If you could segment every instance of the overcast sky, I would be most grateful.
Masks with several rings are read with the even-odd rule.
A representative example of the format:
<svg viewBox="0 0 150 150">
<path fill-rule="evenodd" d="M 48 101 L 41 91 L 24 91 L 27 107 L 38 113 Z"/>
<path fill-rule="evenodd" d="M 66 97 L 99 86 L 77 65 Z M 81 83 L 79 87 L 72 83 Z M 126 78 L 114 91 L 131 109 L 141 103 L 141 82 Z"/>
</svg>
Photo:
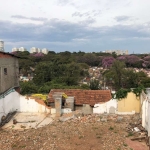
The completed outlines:
<svg viewBox="0 0 150 150">
<path fill-rule="evenodd" d="M 63 51 L 74 51 L 78 52 L 79 50 L 87 52 L 98 52 L 108 50 L 129 50 L 130 53 L 145 53 L 150 52 L 150 0 L 13 0 L 0 0 L 0 39 L 5 41 L 5 51 L 10 52 L 13 47 L 19 47 L 23 46 L 29 50 L 31 47 L 46 48 L 50 50 L 58 52 Z"/>
</svg>

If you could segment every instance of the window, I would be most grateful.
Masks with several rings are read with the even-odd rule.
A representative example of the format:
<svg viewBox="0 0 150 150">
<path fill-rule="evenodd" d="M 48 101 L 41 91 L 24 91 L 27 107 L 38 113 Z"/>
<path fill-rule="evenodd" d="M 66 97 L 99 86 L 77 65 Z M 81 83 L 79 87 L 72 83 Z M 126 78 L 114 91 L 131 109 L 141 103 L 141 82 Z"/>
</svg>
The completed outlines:
<svg viewBox="0 0 150 150">
<path fill-rule="evenodd" d="M 7 75 L 7 68 L 4 68 L 4 75 Z"/>
</svg>

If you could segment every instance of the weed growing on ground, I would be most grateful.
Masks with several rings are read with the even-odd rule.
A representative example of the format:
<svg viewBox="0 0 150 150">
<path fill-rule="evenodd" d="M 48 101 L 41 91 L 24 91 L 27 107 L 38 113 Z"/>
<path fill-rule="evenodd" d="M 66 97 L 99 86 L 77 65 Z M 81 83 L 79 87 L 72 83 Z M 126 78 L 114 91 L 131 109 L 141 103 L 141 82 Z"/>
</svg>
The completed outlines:
<svg viewBox="0 0 150 150">
<path fill-rule="evenodd" d="M 114 128 L 110 126 L 109 130 L 114 130 Z"/>
<path fill-rule="evenodd" d="M 83 136 L 79 136 L 79 139 L 83 138 Z"/>
<path fill-rule="evenodd" d="M 126 147 L 128 146 L 126 143 L 122 144 Z"/>
<path fill-rule="evenodd" d="M 127 137 L 132 136 L 133 136 L 133 133 L 131 132 L 129 132 L 127 136 Z"/>
</svg>

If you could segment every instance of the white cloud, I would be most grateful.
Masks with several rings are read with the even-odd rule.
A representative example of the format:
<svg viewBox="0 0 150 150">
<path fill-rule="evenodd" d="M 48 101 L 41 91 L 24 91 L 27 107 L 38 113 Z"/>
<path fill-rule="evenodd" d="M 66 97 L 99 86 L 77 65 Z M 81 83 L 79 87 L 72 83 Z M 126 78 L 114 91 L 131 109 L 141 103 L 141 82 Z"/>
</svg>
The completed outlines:
<svg viewBox="0 0 150 150">
<path fill-rule="evenodd" d="M 7 0 L 5 1 L 1 1 L 0 10 L 0 14 L 4 14 L 0 16 L 0 20 L 10 20 L 16 22 L 20 22 L 19 18 L 11 18 L 11 16 L 15 16 L 17 15 L 24 16 L 28 18 L 45 18 L 49 19 L 54 18 L 63 19 L 72 22 L 76 22 L 81 21 L 87 19 L 87 17 L 92 17 L 96 20 L 95 25 L 96 26 L 100 26 L 107 25 L 112 26 L 116 24 L 119 24 L 113 19 L 120 16 L 126 16 L 130 17 L 132 16 L 137 21 L 128 20 L 128 24 L 133 24 L 144 23 L 150 21 L 150 1 L 148 0 L 114 0 L 116 1 L 108 0 L 81 0 L 41 0 L 25 0 L 27 1 L 21 0 L 14 0 L 12 5 L 12 0 Z M 27 22 L 30 20 L 26 21 Z"/>
<path fill-rule="evenodd" d="M 20 41 L 26 43 L 30 45 L 27 40 L 34 42 L 33 45 L 37 45 L 36 40 L 44 44 L 48 45 L 53 44 L 56 49 L 56 45 L 67 46 L 67 42 L 70 47 L 76 42 L 81 45 L 81 43 L 92 41 L 95 49 L 98 49 L 98 47 L 96 48 L 94 42 L 99 45 L 103 45 L 103 43 L 98 43 L 98 39 L 102 42 L 109 40 L 113 42 L 114 41 L 126 41 L 130 42 L 129 39 L 134 40 L 133 44 L 137 41 L 142 45 L 142 41 L 148 41 L 150 32 L 150 0 L 84 0 L 20 0 L 15 0 L 12 4 L 12 0 L 1 1 L 0 8 L 0 20 L 1 24 L 0 33 L 0 38 L 5 39 L 8 43 Z M 110 48 L 114 46 L 114 43 L 106 42 Z M 47 42 L 45 44 L 44 40 Z M 141 40 L 141 43 L 138 41 Z M 127 45 L 130 46 L 131 44 Z"/>
</svg>

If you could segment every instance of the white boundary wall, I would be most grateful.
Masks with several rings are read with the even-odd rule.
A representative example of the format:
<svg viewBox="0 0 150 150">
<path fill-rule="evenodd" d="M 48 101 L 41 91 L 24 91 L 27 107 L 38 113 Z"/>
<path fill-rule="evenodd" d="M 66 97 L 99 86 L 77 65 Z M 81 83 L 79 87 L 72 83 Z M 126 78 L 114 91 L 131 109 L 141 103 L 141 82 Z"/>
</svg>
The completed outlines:
<svg viewBox="0 0 150 150">
<path fill-rule="evenodd" d="M 97 114 L 101 114 L 106 113 L 111 114 L 126 115 L 131 115 L 135 114 L 135 111 L 129 112 L 118 112 L 118 108 L 117 110 L 118 106 L 118 102 L 117 99 L 111 99 L 110 101 L 103 103 L 99 104 L 95 104 L 93 109 L 93 113 Z"/>
<path fill-rule="evenodd" d="M 19 95 L 20 96 L 19 100 L 20 106 L 18 109 L 19 112 L 29 112 L 44 113 L 50 113 L 51 111 L 51 109 L 50 109 L 45 106 L 41 104 L 40 104 L 33 99 L 29 98 L 27 99 L 25 96 Z"/>
<path fill-rule="evenodd" d="M 5 115 L 5 116 L 10 112 L 14 111 L 19 108 L 20 103 L 19 102 L 19 97 L 17 92 L 15 91 L 13 92 L 12 92 L 2 98 L 0 98 L 0 120 L 2 116 Z"/>
<path fill-rule="evenodd" d="M 23 96 L 19 94 L 19 93 L 15 91 L 11 91 L 8 95 L 4 95 L 6 96 L 0 98 L 0 121 L 1 123 L 1 118 L 4 114 L 6 116 L 8 113 L 16 110 L 19 112 L 27 112 L 44 113 L 50 113 L 51 111 L 51 109 L 50 109 L 45 106 L 41 104 L 40 104 L 33 99 L 29 98 L 27 100 L 26 96 Z"/>
<path fill-rule="evenodd" d="M 93 109 L 93 113 L 99 114 L 108 113 L 114 113 L 114 115 L 117 111 L 117 100 L 115 99 L 111 99 L 111 100 L 105 103 L 97 104 L 95 104 Z"/>
<path fill-rule="evenodd" d="M 148 136 L 150 136 L 150 114 L 149 116 L 150 112 L 150 88 L 148 88 L 146 89 L 147 95 L 144 101 L 143 100 L 142 111 L 142 125 L 148 132 Z"/>
</svg>

